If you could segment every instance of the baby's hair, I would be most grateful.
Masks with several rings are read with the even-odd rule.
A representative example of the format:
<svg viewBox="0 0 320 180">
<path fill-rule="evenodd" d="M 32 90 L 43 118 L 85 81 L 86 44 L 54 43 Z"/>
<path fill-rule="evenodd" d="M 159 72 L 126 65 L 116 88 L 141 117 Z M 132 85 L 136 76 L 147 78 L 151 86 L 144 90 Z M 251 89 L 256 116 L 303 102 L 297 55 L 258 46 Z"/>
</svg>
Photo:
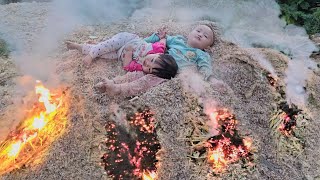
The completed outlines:
<svg viewBox="0 0 320 180">
<path fill-rule="evenodd" d="M 220 31 L 218 27 L 214 22 L 208 21 L 202 21 L 198 24 L 203 25 L 204 25 L 210 28 L 213 33 L 213 43 L 209 46 L 211 47 L 218 42 L 219 32 Z"/>
<path fill-rule="evenodd" d="M 177 74 L 178 68 L 178 66 L 175 60 L 171 55 L 167 54 L 161 54 L 159 57 L 160 60 L 161 58 L 161 61 L 156 61 L 154 62 L 160 66 L 157 68 L 153 68 L 151 74 L 153 74 L 157 76 L 165 79 L 169 79 L 173 78 Z"/>
</svg>

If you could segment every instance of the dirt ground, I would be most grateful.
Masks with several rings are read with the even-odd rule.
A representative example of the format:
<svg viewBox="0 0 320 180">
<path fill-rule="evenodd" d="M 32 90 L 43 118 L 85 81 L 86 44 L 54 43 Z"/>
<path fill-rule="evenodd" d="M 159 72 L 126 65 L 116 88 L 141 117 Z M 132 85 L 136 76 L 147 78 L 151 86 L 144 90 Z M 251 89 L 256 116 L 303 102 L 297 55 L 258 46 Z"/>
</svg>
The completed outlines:
<svg viewBox="0 0 320 180">
<path fill-rule="evenodd" d="M 71 105 L 69 109 L 67 132 L 53 144 L 45 157 L 44 162 L 36 166 L 20 169 L 4 175 L 0 178 L 8 180 L 19 179 L 108 179 L 99 163 L 102 152 L 96 147 L 105 137 L 104 123 L 115 113 L 115 106 L 121 112 L 126 113 L 128 109 L 147 106 L 154 110 L 157 123 L 157 134 L 163 151 L 160 157 L 160 165 L 157 172 L 159 179 L 268 179 L 315 179 L 320 178 L 320 144 L 318 136 L 320 108 L 320 72 L 319 68 L 311 72 L 311 76 L 308 80 L 306 90 L 309 97 L 307 107 L 304 111 L 308 119 L 301 135 L 304 144 L 303 148 L 293 152 L 290 148 L 279 148 L 279 137 L 272 135 L 274 130 L 270 126 L 270 120 L 277 109 L 279 91 L 270 85 L 265 75 L 266 71 L 259 64 L 257 60 L 250 56 L 251 49 L 244 49 L 222 39 L 213 47 L 213 65 L 214 77 L 221 81 L 206 83 L 205 93 L 197 93 L 185 84 L 191 82 L 193 78 L 183 74 L 143 93 L 134 98 L 114 97 L 98 94 L 93 89 L 93 85 L 105 77 L 109 78 L 125 73 L 121 68 L 120 62 L 99 59 L 89 68 L 84 67 L 81 61 L 82 55 L 76 51 L 68 51 L 61 42 L 56 60 L 56 72 L 62 84 L 67 86 L 71 95 L 69 100 Z M 234 113 L 239 122 L 239 130 L 241 134 L 248 136 L 253 140 L 255 165 L 252 169 L 243 169 L 239 163 L 232 164 L 226 173 L 214 177 L 207 173 L 211 170 L 208 164 L 194 161 L 187 157 L 191 154 L 191 149 L 187 139 L 195 127 L 192 122 L 205 118 L 203 114 L 203 109 L 210 106 L 226 107 Z M 82 43 L 90 40 L 90 36 L 96 36 L 95 41 L 99 41 L 106 37 L 110 37 L 120 31 L 134 32 L 142 36 L 147 36 L 161 26 L 146 26 L 143 30 L 136 28 L 144 22 L 124 22 L 105 26 L 98 26 L 82 27 L 70 34 L 66 39 L 76 42 Z M 12 101 L 15 84 L 14 77 L 19 76 L 19 72 L 10 58 L 0 60 L 0 124 L 5 113 L 12 108 Z M 266 56 L 275 69 L 276 74 L 280 77 L 280 84 L 284 81 L 284 74 L 289 58 L 279 52 L 271 49 L 255 49 Z M 187 24 L 172 22 L 164 22 L 169 28 L 169 34 L 185 34 L 191 26 Z M 320 56 L 316 54 L 312 56 L 316 62 L 320 64 Z"/>
</svg>

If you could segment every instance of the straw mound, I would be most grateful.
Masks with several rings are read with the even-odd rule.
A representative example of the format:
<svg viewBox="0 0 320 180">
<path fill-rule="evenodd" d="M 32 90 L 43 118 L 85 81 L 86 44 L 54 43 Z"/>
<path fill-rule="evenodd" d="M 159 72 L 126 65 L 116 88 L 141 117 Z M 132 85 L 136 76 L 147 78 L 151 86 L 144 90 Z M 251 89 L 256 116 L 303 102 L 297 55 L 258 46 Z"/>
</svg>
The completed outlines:
<svg viewBox="0 0 320 180">
<path fill-rule="evenodd" d="M 126 112 L 129 108 L 149 106 L 152 110 L 158 123 L 157 131 L 162 150 L 158 172 L 160 179 L 212 179 L 207 176 L 208 164 L 197 165 L 187 157 L 191 153 L 189 145 L 185 139 L 195 127 L 191 122 L 204 117 L 203 112 L 204 106 L 212 106 L 225 107 L 234 113 L 239 121 L 239 132 L 247 135 L 253 139 L 253 144 L 256 148 L 256 166 L 254 171 L 250 173 L 238 166 L 234 165 L 230 172 L 222 175 L 223 179 L 237 179 L 241 178 L 254 179 L 294 179 L 315 178 L 320 170 L 319 140 L 317 130 L 320 126 L 318 120 L 320 109 L 320 79 L 319 72 L 315 72 L 308 83 L 307 90 L 314 101 L 309 101 L 308 110 L 313 120 L 309 123 L 306 133 L 306 148 L 299 156 L 295 157 L 288 154 L 278 154 L 276 146 L 277 141 L 272 135 L 269 126 L 269 120 L 276 103 L 274 99 L 276 92 L 269 84 L 264 74 L 266 72 L 249 53 L 250 49 L 243 49 L 221 39 L 213 48 L 213 65 L 214 77 L 218 80 L 210 83 L 205 83 L 204 93 L 195 91 L 192 87 L 187 87 L 186 82 L 191 81 L 190 76 L 182 75 L 151 89 L 134 99 L 121 97 L 109 97 L 105 95 L 97 94 L 93 91 L 92 86 L 103 78 L 110 78 L 125 73 L 121 68 L 121 63 L 116 61 L 96 60 L 89 69 L 85 68 L 81 61 L 82 55 L 76 51 L 67 51 L 61 43 L 61 54 L 58 59 L 56 72 L 59 76 L 62 83 L 70 87 L 71 98 L 70 103 L 68 132 L 53 145 L 43 163 L 33 168 L 16 171 L 3 177 L 7 179 L 107 179 L 98 163 L 102 154 L 97 147 L 104 138 L 105 131 L 103 126 L 110 116 L 118 111 Z M 76 42 L 83 43 L 90 40 L 89 35 L 98 37 L 92 40 L 97 42 L 118 32 L 123 31 L 133 32 L 145 37 L 160 27 L 148 25 L 138 22 L 124 23 L 111 24 L 107 27 L 100 26 L 94 27 L 81 27 L 67 38 Z M 264 54 L 274 67 L 278 76 L 282 78 L 288 59 L 287 57 L 273 50 L 267 49 L 256 49 Z M 192 25 L 172 22 L 165 23 L 169 28 L 169 34 L 186 34 Z"/>
</svg>

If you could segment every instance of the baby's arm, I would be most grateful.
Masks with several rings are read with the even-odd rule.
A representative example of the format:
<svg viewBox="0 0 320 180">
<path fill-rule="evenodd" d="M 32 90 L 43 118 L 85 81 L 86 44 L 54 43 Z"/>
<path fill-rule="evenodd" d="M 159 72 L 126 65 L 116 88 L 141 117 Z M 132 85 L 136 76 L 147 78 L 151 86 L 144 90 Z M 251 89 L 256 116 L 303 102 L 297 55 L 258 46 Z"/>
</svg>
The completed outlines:
<svg viewBox="0 0 320 180">
<path fill-rule="evenodd" d="M 166 36 L 167 32 L 166 28 L 161 28 L 158 33 L 158 38 L 159 36 L 160 40 L 159 42 L 164 44 L 164 47 L 166 47 Z"/>
<path fill-rule="evenodd" d="M 151 36 L 144 38 L 145 41 L 149 43 L 151 43 L 158 42 L 160 39 L 158 35 L 156 34 L 158 33 L 153 33 Z"/>
<path fill-rule="evenodd" d="M 131 72 L 138 71 L 142 71 L 142 65 L 137 62 L 137 61 L 132 59 L 133 57 L 133 51 L 134 51 L 133 47 L 129 45 L 129 46 L 125 48 L 125 52 L 123 60 L 123 66 L 124 70 Z"/>
<path fill-rule="evenodd" d="M 125 52 L 123 60 L 123 67 L 125 67 L 129 65 L 132 60 L 133 54 L 133 47 L 129 45 L 130 46 L 125 47 Z"/>
<path fill-rule="evenodd" d="M 120 84 L 116 84 L 117 86 L 118 91 L 117 92 L 118 94 L 116 95 L 125 96 L 132 96 L 146 91 L 152 87 L 156 86 L 165 81 L 165 79 L 160 78 L 154 75 L 148 74 L 134 81 L 126 83 Z"/>
<path fill-rule="evenodd" d="M 212 60 L 211 56 L 207 53 L 203 53 L 200 57 L 197 62 L 197 64 L 199 71 L 204 77 L 205 80 L 209 80 L 208 79 L 212 74 Z"/>
<path fill-rule="evenodd" d="M 165 81 L 165 79 L 160 78 L 156 76 L 149 74 L 144 76 L 143 76 L 133 81 L 129 82 L 125 82 L 120 84 L 116 84 L 110 81 L 109 81 L 103 85 L 105 90 L 104 92 L 111 96 L 117 96 L 115 95 L 122 96 L 129 96 L 136 95 L 142 92 L 144 92 L 153 87 Z"/>
<path fill-rule="evenodd" d="M 162 40 L 161 38 L 159 42 L 163 44 L 165 48 L 166 46 L 166 38 L 163 38 Z"/>
<path fill-rule="evenodd" d="M 144 73 L 141 71 L 136 71 L 134 72 L 128 72 L 124 75 L 120 76 L 116 76 L 116 77 L 112 79 L 115 84 L 119 84 L 123 83 L 130 82 L 134 81 L 144 76 Z"/>
<path fill-rule="evenodd" d="M 165 27 L 161 28 L 160 28 L 157 33 L 154 33 L 150 36 L 146 38 L 144 38 L 145 41 L 149 43 L 154 43 L 166 38 L 167 30 L 167 28 Z"/>
</svg>

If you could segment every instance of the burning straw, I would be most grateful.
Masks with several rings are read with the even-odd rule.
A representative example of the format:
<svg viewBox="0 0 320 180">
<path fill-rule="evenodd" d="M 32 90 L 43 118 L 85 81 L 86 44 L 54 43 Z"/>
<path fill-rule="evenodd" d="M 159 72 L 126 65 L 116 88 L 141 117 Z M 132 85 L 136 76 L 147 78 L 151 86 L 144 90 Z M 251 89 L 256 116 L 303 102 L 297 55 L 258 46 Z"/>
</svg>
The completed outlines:
<svg viewBox="0 0 320 180">
<path fill-rule="evenodd" d="M 272 87 L 276 87 L 278 82 L 278 80 L 274 77 L 273 77 L 271 73 L 267 73 L 266 76 L 267 79 L 269 83 Z"/>
<path fill-rule="evenodd" d="M 300 109 L 294 104 L 290 104 L 285 100 L 286 99 L 286 94 L 284 90 L 285 86 L 284 86 L 283 82 L 282 82 L 274 77 L 273 77 L 271 73 L 266 73 L 266 77 L 270 85 L 275 88 L 275 89 L 278 94 L 274 97 L 275 101 L 277 101 L 277 108 L 275 112 L 275 114 L 270 120 L 270 126 L 274 129 L 275 129 L 279 130 L 281 134 L 286 136 L 288 137 L 294 134 L 294 129 L 296 128 L 298 116 L 302 115 L 303 111 Z"/>
<path fill-rule="evenodd" d="M 281 133 L 287 136 L 289 136 L 293 133 L 293 129 L 295 128 L 297 123 L 296 120 L 296 119 L 298 115 L 302 110 L 299 109 L 294 105 L 290 108 L 288 104 L 284 102 L 283 102 L 279 104 L 279 108 L 283 111 L 281 114 L 281 121 L 282 121 L 278 129 L 279 129 Z"/>
<path fill-rule="evenodd" d="M 211 165 L 213 172 L 217 174 L 224 172 L 227 168 L 229 164 L 234 163 L 240 160 L 240 159 L 244 162 L 248 163 L 248 165 L 252 165 L 253 157 L 251 150 L 252 140 L 249 138 L 242 138 L 236 128 L 237 122 L 234 115 L 230 113 L 227 109 L 222 109 L 212 112 L 210 115 L 210 121 L 215 121 L 218 126 L 218 134 L 209 138 L 202 142 L 200 142 L 194 146 L 194 149 L 202 154 L 206 152 L 207 162 Z"/>
<path fill-rule="evenodd" d="M 64 94 L 60 91 L 51 94 L 49 90 L 44 87 L 39 81 L 35 88 L 36 92 L 39 96 L 38 102 L 29 110 L 26 116 L 26 119 L 21 122 L 8 136 L 0 145 L 0 175 L 29 164 L 39 162 L 45 151 L 49 148 L 50 144 L 60 136 L 64 131 L 67 122 L 66 115 L 67 106 L 64 100 Z"/>
<path fill-rule="evenodd" d="M 156 154 L 160 148 L 160 145 L 157 138 L 154 126 L 154 119 L 152 114 L 149 109 L 145 109 L 145 110 L 137 112 L 134 116 L 128 119 L 130 125 L 130 129 L 128 130 L 121 126 L 117 126 L 114 121 L 108 121 L 106 127 L 107 135 L 107 139 L 105 140 L 105 144 L 107 148 L 107 152 L 103 155 L 101 164 L 103 165 L 109 177 L 113 179 L 138 179 L 151 180 L 156 178 Z"/>
<path fill-rule="evenodd" d="M 272 79 L 270 75 L 268 79 L 270 84 L 274 87 L 276 91 L 274 98 L 277 105 L 270 119 L 270 126 L 272 130 L 272 133 L 276 140 L 277 148 L 278 146 L 278 151 L 286 152 L 293 155 L 297 155 L 297 156 L 301 154 L 304 148 L 305 140 L 305 133 L 306 127 L 310 120 L 308 116 L 303 110 L 298 108 L 295 104 L 289 104 L 286 97 L 285 86 L 283 82 Z"/>
</svg>

